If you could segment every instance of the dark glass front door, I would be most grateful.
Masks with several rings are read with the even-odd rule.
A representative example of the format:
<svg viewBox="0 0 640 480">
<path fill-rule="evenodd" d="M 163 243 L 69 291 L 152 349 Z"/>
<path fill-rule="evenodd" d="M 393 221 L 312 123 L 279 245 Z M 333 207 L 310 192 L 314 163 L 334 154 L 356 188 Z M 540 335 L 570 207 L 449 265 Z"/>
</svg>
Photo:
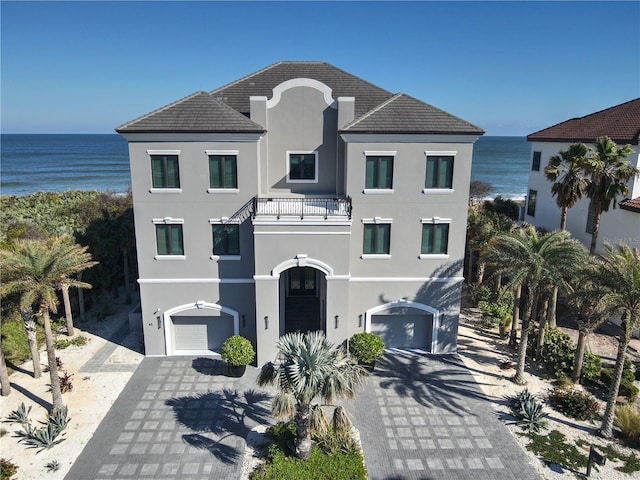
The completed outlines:
<svg viewBox="0 0 640 480">
<path fill-rule="evenodd" d="M 317 294 L 316 269 L 309 267 L 297 267 L 299 268 L 294 268 L 289 271 L 288 282 L 288 292 L 289 296 L 316 296 Z"/>
</svg>

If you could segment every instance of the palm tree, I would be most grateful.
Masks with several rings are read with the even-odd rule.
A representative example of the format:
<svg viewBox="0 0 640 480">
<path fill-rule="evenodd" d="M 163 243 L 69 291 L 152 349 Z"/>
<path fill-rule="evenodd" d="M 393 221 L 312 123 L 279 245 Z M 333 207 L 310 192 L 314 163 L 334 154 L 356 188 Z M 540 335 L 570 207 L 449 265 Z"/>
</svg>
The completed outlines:
<svg viewBox="0 0 640 480">
<path fill-rule="evenodd" d="M 545 176 L 549 181 L 553 182 L 551 189 L 552 194 L 556 199 L 556 203 L 561 209 L 561 214 L 560 229 L 564 231 L 566 227 L 567 215 L 568 209 L 573 207 L 584 195 L 589 181 L 584 172 L 585 160 L 589 152 L 588 146 L 580 143 L 569 145 L 568 150 L 559 152 L 559 154 L 551 157 L 545 171 Z"/>
<path fill-rule="evenodd" d="M 623 371 L 625 356 L 632 332 L 640 326 L 640 249 L 632 248 L 625 244 L 620 244 L 615 248 L 605 244 L 606 255 L 601 256 L 595 267 L 592 280 L 595 285 L 602 289 L 601 301 L 607 306 L 608 313 L 621 316 L 623 321 L 612 382 L 608 394 L 607 403 L 601 427 L 599 432 L 603 437 L 608 438 L 612 436 L 613 423 L 615 412 L 616 399 L 618 395 Z"/>
<path fill-rule="evenodd" d="M 277 385 L 278 391 L 273 401 L 272 410 L 275 417 L 288 417 L 295 416 L 297 434 L 296 439 L 296 455 L 303 460 L 311 456 L 310 416 L 312 408 L 312 401 L 319 396 L 325 404 L 332 404 L 335 398 L 353 398 L 355 387 L 361 383 L 367 373 L 349 357 L 342 348 L 336 348 L 325 338 L 324 333 L 318 331 L 305 334 L 297 332 L 287 334 L 281 337 L 277 344 L 280 353 L 281 361 L 277 366 L 271 361 L 262 366 L 258 379 L 258 385 Z"/>
<path fill-rule="evenodd" d="M 9 280 L 2 285 L 1 292 L 6 293 L 21 293 L 20 309 L 32 308 L 35 303 L 43 320 L 53 402 L 51 415 L 65 409 L 62 397 L 56 362 L 54 341 L 49 313 L 57 311 L 58 298 L 55 291 L 64 283 L 80 288 L 91 288 L 89 284 L 75 280 L 71 276 L 94 265 L 86 248 L 69 242 L 67 237 L 56 237 L 48 241 L 30 240 L 18 240 L 10 250 L 0 251 L 0 266 L 7 270 Z"/>
<path fill-rule="evenodd" d="M 593 283 L 594 269 L 594 264 L 589 262 L 581 269 L 577 273 L 572 282 L 574 289 L 569 299 L 569 303 L 576 311 L 575 318 L 578 328 L 579 334 L 574 359 L 574 364 L 572 378 L 575 383 L 579 383 L 582 373 L 582 369 L 587 341 L 590 334 L 597 328 L 606 321 L 607 317 L 606 312 L 606 305 L 601 301 L 605 293 L 602 288 Z"/>
<path fill-rule="evenodd" d="M 4 354 L 2 350 L 2 341 L 0 336 L 0 380 L 1 396 L 8 396 L 11 392 L 11 386 L 8 372 L 5 361 Z"/>
<path fill-rule="evenodd" d="M 548 233 L 538 233 L 534 228 L 527 226 L 508 234 L 499 235 L 491 245 L 488 258 L 496 267 L 498 271 L 507 274 L 511 280 L 509 285 L 510 289 L 517 285 L 527 286 L 527 294 L 522 322 L 522 330 L 520 343 L 518 349 L 516 373 L 512 381 L 519 384 L 525 384 L 524 370 L 528 338 L 533 307 L 537 302 L 544 287 L 549 284 L 556 284 L 563 287 L 567 286 L 567 280 L 570 276 L 576 264 L 581 264 L 586 255 L 586 251 L 580 243 L 569 238 L 569 233 L 559 231 Z"/>
<path fill-rule="evenodd" d="M 628 195 L 628 188 L 627 181 L 640 173 L 639 169 L 635 168 L 630 162 L 623 159 L 633 153 L 633 149 L 628 145 L 620 147 L 607 136 L 596 139 L 594 154 L 587 159 L 584 169 L 591 179 L 585 193 L 590 200 L 590 209 L 594 215 L 594 220 L 590 253 L 594 254 L 596 246 L 602 212 L 607 212 L 613 201 L 614 209 L 617 195 Z"/>
</svg>

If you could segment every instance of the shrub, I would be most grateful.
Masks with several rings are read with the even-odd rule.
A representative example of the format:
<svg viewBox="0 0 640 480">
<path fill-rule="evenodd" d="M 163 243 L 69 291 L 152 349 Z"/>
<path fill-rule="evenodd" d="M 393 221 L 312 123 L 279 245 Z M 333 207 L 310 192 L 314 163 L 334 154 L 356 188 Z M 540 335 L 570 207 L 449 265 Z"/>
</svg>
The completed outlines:
<svg viewBox="0 0 640 480">
<path fill-rule="evenodd" d="M 223 344 L 221 350 L 221 356 L 224 361 L 226 361 L 229 365 L 236 366 L 248 365 L 255 359 L 255 351 L 250 341 L 242 336 L 235 335 L 228 338 Z"/>
<path fill-rule="evenodd" d="M 635 401 L 640 389 L 634 385 L 635 375 L 630 369 L 624 368 L 622 376 L 619 391 L 619 395 L 626 397 L 631 401 Z M 612 384 L 614 369 L 612 368 L 601 369 L 600 379 L 605 387 L 609 387 Z M 625 368 L 629 365 L 625 362 Z"/>
<path fill-rule="evenodd" d="M 556 387 L 549 396 L 549 400 L 553 407 L 567 416 L 580 420 L 593 420 L 598 418 L 600 407 L 599 403 L 590 393 L 577 388 L 561 389 Z"/>
<path fill-rule="evenodd" d="M 365 364 L 369 364 L 383 356 L 386 345 L 380 336 L 371 332 L 361 332 L 353 335 L 349 340 L 348 347 L 350 354 L 354 356 L 358 361 Z"/>
<path fill-rule="evenodd" d="M 515 221 L 519 220 L 519 213 L 520 209 L 519 205 L 516 201 L 509 199 L 504 198 L 499 195 L 493 200 L 485 200 L 483 204 L 484 210 L 492 212 L 503 215 Z"/>
<path fill-rule="evenodd" d="M 81 335 L 71 338 L 63 338 L 55 340 L 54 345 L 56 349 L 65 349 L 71 346 L 84 346 L 87 342 L 87 338 Z"/>
<path fill-rule="evenodd" d="M 73 390 L 73 386 L 71 378 L 74 374 L 70 374 L 66 371 L 63 371 L 61 375 L 58 377 L 60 383 L 61 393 L 65 393 L 69 392 Z"/>
<path fill-rule="evenodd" d="M 491 327 L 501 325 L 505 325 L 510 318 L 513 310 L 514 302 L 513 293 L 503 288 L 492 299 L 480 301 L 479 306 L 481 310 L 483 319 L 486 326 Z"/>
<path fill-rule="evenodd" d="M 7 480 L 14 476 L 17 472 L 18 466 L 14 464 L 9 460 L 4 458 L 0 458 L 0 480 Z"/>
<path fill-rule="evenodd" d="M 553 328 L 545 330 L 545 342 L 543 350 L 543 357 L 547 366 L 551 371 L 555 377 L 570 376 L 573 370 L 574 356 L 574 352 L 575 348 L 569 336 L 558 328 Z"/>
<path fill-rule="evenodd" d="M 585 352 L 584 357 L 582 368 L 582 372 L 580 381 L 582 384 L 589 383 L 596 383 L 600 375 L 602 369 L 601 360 L 600 356 L 589 352 Z"/>
<path fill-rule="evenodd" d="M 635 441 L 640 441 L 640 410 L 631 404 L 627 404 L 625 405 L 617 406 L 615 410 L 615 423 L 620 429 L 622 435 L 626 440 Z"/>
</svg>

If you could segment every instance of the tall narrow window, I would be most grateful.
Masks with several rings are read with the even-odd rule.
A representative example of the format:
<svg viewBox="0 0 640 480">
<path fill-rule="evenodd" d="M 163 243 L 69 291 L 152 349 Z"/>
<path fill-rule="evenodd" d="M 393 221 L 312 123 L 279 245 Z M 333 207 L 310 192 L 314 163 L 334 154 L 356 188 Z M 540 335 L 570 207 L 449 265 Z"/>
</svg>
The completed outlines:
<svg viewBox="0 0 640 480">
<path fill-rule="evenodd" d="M 366 172 L 365 189 L 392 189 L 393 175 L 393 156 L 366 156 Z"/>
<path fill-rule="evenodd" d="M 454 156 L 434 156 L 428 155 L 427 160 L 425 186 L 426 189 L 452 189 L 453 170 Z"/>
<path fill-rule="evenodd" d="M 421 254 L 427 255 L 432 254 L 448 254 L 448 247 L 449 225 L 448 223 L 423 223 L 422 239 Z"/>
<path fill-rule="evenodd" d="M 527 215 L 534 217 L 535 215 L 537 199 L 537 190 L 529 190 L 528 200 L 527 205 Z"/>
<path fill-rule="evenodd" d="M 391 224 L 384 223 L 382 224 L 364 224 L 364 237 L 363 254 L 384 254 L 388 255 L 390 252 L 390 232 Z"/>
<path fill-rule="evenodd" d="M 317 175 L 318 173 L 317 156 L 316 152 L 303 153 L 293 152 L 288 152 L 288 176 L 287 180 L 290 182 L 303 182 L 314 183 L 318 181 Z"/>
<path fill-rule="evenodd" d="M 184 255 L 182 224 L 156 224 L 157 255 Z"/>
<path fill-rule="evenodd" d="M 240 255 L 239 226 L 238 224 L 228 224 L 224 225 L 212 225 L 213 243 L 213 255 Z"/>
<path fill-rule="evenodd" d="M 539 151 L 535 151 L 533 152 L 532 163 L 532 171 L 540 171 L 541 157 L 541 152 Z"/>
<path fill-rule="evenodd" d="M 234 189 L 238 188 L 237 177 L 237 155 L 216 155 L 209 155 L 210 188 L 230 189 Z"/>
<path fill-rule="evenodd" d="M 180 188 L 179 170 L 178 159 L 178 155 L 151 155 L 152 179 L 152 188 Z"/>
</svg>

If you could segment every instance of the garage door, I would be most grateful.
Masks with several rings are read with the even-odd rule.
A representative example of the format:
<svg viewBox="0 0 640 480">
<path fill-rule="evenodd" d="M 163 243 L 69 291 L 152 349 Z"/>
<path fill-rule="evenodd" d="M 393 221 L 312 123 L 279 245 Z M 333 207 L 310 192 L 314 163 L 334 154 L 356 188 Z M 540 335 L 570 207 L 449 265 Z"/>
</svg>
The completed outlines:
<svg viewBox="0 0 640 480">
<path fill-rule="evenodd" d="M 234 334 L 234 326 L 233 317 L 226 315 L 221 316 L 172 316 L 173 326 L 173 337 L 174 352 L 178 354 L 182 351 L 212 351 L 219 352 L 223 342 L 229 337 Z"/>
<path fill-rule="evenodd" d="M 433 317 L 429 314 L 417 314 L 413 315 L 401 314 L 374 314 L 371 319 L 371 331 L 381 336 L 385 342 L 387 348 L 415 348 L 422 349 L 427 351 L 431 351 Z"/>
</svg>

